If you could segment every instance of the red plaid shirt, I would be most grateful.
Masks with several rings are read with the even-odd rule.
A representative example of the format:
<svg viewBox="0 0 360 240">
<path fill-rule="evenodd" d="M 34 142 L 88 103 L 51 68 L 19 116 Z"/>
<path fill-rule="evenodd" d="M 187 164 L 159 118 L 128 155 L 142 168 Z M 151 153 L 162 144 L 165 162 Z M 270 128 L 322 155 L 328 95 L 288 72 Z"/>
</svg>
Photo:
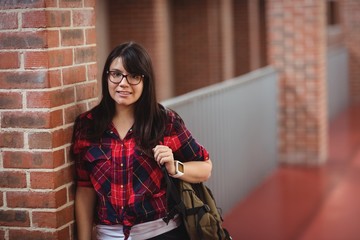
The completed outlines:
<svg viewBox="0 0 360 240">
<path fill-rule="evenodd" d="M 167 211 L 166 194 L 166 188 L 162 172 L 154 159 L 148 157 L 136 148 L 135 137 L 131 128 L 122 141 L 112 123 L 104 133 L 99 142 L 91 142 L 86 137 L 86 133 L 89 129 L 92 123 L 92 111 L 80 115 L 74 127 L 75 138 L 72 147 L 75 159 L 77 178 L 77 185 L 84 187 L 93 187 L 97 194 L 96 219 L 96 223 L 105 225 L 120 224 L 124 226 L 124 233 L 128 237 L 131 226 L 140 223 L 154 220 L 165 217 Z M 199 161 L 209 159 L 209 155 L 205 148 L 198 144 L 185 126 L 180 118 L 171 111 L 167 111 L 168 121 L 166 128 L 164 140 L 164 145 L 169 146 L 173 150 L 174 158 L 183 162 L 190 161 Z"/>
</svg>

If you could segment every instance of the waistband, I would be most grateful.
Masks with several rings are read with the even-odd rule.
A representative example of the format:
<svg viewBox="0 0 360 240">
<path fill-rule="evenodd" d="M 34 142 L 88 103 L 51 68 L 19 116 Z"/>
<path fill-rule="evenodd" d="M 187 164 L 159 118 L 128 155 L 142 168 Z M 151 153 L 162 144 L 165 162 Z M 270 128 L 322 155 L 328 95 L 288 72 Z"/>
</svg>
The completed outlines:
<svg viewBox="0 0 360 240">
<path fill-rule="evenodd" d="M 142 240 L 154 237 L 160 235 L 164 233 L 172 230 L 180 226 L 181 222 L 179 215 L 176 215 L 172 220 L 171 219 L 167 225 L 162 218 L 153 221 L 147 222 L 142 223 L 135 225 L 131 228 L 129 240 Z M 96 225 L 97 239 L 100 240 L 114 240 L 125 239 L 123 232 L 123 226 L 119 224 L 115 225 Z"/>
</svg>

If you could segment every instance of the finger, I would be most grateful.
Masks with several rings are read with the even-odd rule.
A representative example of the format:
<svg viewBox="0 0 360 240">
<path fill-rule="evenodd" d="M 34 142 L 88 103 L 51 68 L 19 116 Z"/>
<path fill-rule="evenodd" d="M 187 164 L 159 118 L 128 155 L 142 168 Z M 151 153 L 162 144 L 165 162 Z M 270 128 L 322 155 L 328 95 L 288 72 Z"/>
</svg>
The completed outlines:
<svg viewBox="0 0 360 240">
<path fill-rule="evenodd" d="M 162 151 L 164 152 L 160 152 L 157 154 L 157 158 L 161 158 L 168 157 L 172 155 L 172 152 L 168 151 Z"/>
<path fill-rule="evenodd" d="M 159 162 L 161 166 L 162 165 L 168 163 L 169 163 L 173 162 L 173 158 L 171 156 L 168 156 L 161 158 Z"/>
<path fill-rule="evenodd" d="M 158 145 L 153 149 L 154 154 L 154 158 L 156 159 L 158 158 L 160 154 L 165 153 L 171 151 L 171 149 L 166 146 L 162 146 Z"/>
<path fill-rule="evenodd" d="M 159 160 L 160 155 L 162 152 L 162 150 L 160 149 L 156 149 L 154 152 L 154 158 L 157 160 Z"/>
<path fill-rule="evenodd" d="M 159 162 L 157 163 L 161 165 L 168 161 L 169 158 L 170 160 L 170 156 L 169 155 L 164 153 L 160 153 L 156 159 L 157 162 Z"/>
</svg>

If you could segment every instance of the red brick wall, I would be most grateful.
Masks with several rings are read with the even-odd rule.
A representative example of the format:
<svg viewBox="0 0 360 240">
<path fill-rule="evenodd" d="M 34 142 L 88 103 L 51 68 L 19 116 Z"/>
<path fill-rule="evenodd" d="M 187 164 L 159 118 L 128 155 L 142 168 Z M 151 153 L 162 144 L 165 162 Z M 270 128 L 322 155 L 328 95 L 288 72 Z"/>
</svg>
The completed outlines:
<svg viewBox="0 0 360 240">
<path fill-rule="evenodd" d="M 221 81 L 222 68 L 221 65 L 221 52 L 220 54 L 221 45 L 219 33 L 220 19 L 218 1 L 204 0 L 195 1 L 189 0 L 183 1 L 172 1 L 172 22 L 173 26 L 172 30 L 174 69 L 174 75 L 175 91 L 176 95 L 182 94 L 190 91 L 196 89 Z"/>
<path fill-rule="evenodd" d="M 305 0 L 279 1 L 267 1 L 269 40 L 268 48 L 269 63 L 276 67 L 279 72 L 279 120 L 280 160 L 287 163 L 316 164 L 320 163 L 326 159 L 327 149 L 327 126 L 325 61 L 326 47 L 326 26 L 325 1 L 309 1 Z"/>
<path fill-rule="evenodd" d="M 356 101 L 360 101 L 360 39 L 360 19 L 359 15 L 360 11 L 360 1 L 345 0 L 341 0 L 341 22 L 343 27 L 345 44 L 348 49 L 349 55 L 349 68 L 350 88 L 350 92 L 352 99 Z"/>
<path fill-rule="evenodd" d="M 39 1 L 4 1 L 0 9 L 0 116 L 1 121 L 0 146 L 0 239 L 72 239 L 74 222 L 74 201 L 73 164 L 68 154 L 72 130 L 72 124 L 76 115 L 93 105 L 97 100 L 98 91 L 96 87 L 96 51 L 94 1 L 65 0 L 53 1 L 37 0 Z"/>
<path fill-rule="evenodd" d="M 177 96 L 187 92 L 191 89 L 196 89 L 206 85 L 207 78 L 209 80 L 207 51 L 208 51 L 207 24 L 206 0 L 195 1 L 188 0 L 184 1 L 172 1 L 172 15 L 173 30 L 173 47 L 175 92 Z"/>
<path fill-rule="evenodd" d="M 155 39 L 153 37 L 154 28 L 155 28 L 153 19 L 154 19 L 154 1 L 143 1 L 111 0 L 109 7 L 109 20 L 110 47 L 111 49 L 121 43 L 127 41 L 135 41 L 140 43 L 150 51 L 148 52 L 153 52 L 154 43 Z"/>
</svg>

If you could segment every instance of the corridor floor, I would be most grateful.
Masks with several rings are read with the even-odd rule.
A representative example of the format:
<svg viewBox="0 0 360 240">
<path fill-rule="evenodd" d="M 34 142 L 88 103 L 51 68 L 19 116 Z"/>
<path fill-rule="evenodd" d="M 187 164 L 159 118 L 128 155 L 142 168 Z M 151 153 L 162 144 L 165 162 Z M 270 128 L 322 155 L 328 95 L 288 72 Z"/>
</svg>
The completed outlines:
<svg viewBox="0 0 360 240">
<path fill-rule="evenodd" d="M 360 104 L 354 104 L 339 115 L 329 125 L 329 150 L 328 161 L 322 167 L 297 167 L 281 166 L 247 197 L 236 206 L 225 218 L 224 226 L 228 228 L 234 240 L 360 240 Z"/>
</svg>

